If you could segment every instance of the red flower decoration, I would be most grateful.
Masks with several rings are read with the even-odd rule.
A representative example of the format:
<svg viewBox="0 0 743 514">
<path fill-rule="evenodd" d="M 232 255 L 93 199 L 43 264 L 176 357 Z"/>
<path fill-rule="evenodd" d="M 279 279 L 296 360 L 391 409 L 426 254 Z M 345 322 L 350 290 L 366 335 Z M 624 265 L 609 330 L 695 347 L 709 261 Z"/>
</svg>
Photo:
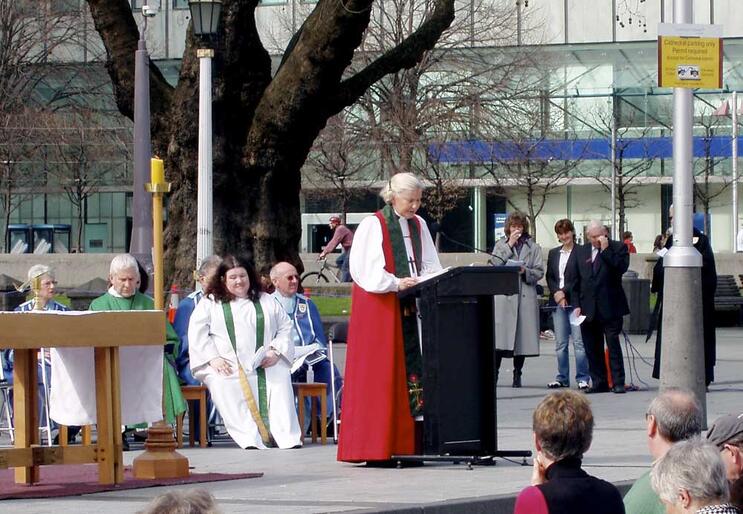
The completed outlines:
<svg viewBox="0 0 743 514">
<path fill-rule="evenodd" d="M 409 381 L 414 384 L 418 382 L 418 378 L 416 374 L 411 374 L 409 377 Z"/>
</svg>

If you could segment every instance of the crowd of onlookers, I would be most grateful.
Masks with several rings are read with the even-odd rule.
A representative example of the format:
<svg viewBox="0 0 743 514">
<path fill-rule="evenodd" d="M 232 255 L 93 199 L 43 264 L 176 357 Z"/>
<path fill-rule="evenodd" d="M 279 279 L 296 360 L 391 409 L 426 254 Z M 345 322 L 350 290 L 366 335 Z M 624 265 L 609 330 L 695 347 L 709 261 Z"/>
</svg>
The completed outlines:
<svg viewBox="0 0 743 514">
<path fill-rule="evenodd" d="M 645 415 L 648 448 L 653 462 L 651 469 L 636 480 L 623 499 L 616 486 L 588 474 L 581 466 L 583 456 L 591 445 L 594 420 L 587 398 L 574 391 L 557 391 L 546 396 L 536 408 L 533 415 L 535 453 L 531 485 L 521 492 L 516 501 L 515 514 L 597 513 L 610 514 L 656 514 L 669 513 L 734 514 L 743 509 L 743 413 L 726 415 L 716 420 L 702 438 L 703 414 L 698 400 L 691 391 L 669 388 L 659 394 L 650 404 Z"/>
</svg>

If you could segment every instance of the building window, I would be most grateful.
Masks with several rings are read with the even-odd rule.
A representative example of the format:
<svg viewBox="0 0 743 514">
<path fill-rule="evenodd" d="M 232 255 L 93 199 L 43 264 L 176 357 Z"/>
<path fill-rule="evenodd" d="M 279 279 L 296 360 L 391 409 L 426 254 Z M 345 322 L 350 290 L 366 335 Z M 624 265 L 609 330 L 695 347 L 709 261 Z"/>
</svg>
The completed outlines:
<svg viewBox="0 0 743 514">
<path fill-rule="evenodd" d="M 269 6 L 276 5 L 283 5 L 287 3 L 287 0 L 259 0 L 259 5 Z"/>
<path fill-rule="evenodd" d="M 173 0 L 173 8 L 174 10 L 183 9 L 187 9 L 189 8 L 188 4 L 188 0 Z"/>
<path fill-rule="evenodd" d="M 161 0 L 131 0 L 131 5 L 133 10 L 140 10 L 145 3 L 151 7 L 154 7 L 161 10 Z M 187 0 L 186 3 L 187 5 Z"/>
<path fill-rule="evenodd" d="M 51 0 L 50 5 L 50 12 L 53 14 L 67 14 L 74 13 L 78 12 L 79 8 L 79 0 Z"/>
</svg>

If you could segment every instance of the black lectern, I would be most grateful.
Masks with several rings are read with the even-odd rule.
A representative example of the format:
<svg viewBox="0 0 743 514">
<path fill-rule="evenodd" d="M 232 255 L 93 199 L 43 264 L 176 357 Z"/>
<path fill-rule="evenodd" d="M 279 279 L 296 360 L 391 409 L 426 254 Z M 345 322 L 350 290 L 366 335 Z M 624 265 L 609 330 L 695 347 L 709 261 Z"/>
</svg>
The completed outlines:
<svg viewBox="0 0 743 514">
<path fill-rule="evenodd" d="M 421 328 L 423 355 L 424 417 L 423 456 L 392 456 L 397 460 L 444 460 L 478 462 L 496 457 L 532 455 L 530 451 L 499 451 L 497 443 L 497 420 L 493 310 L 493 295 L 519 293 L 519 278 L 518 267 L 471 266 L 451 269 L 400 293 L 400 297 L 417 296 Z"/>
</svg>

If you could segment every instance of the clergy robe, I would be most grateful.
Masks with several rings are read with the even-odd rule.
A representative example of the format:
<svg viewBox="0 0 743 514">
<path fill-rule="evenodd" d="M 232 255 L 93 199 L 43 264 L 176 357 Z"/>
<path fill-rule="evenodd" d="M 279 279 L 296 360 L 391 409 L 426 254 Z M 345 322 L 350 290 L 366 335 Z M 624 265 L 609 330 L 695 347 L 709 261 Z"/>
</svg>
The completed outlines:
<svg viewBox="0 0 743 514">
<path fill-rule="evenodd" d="M 121 404 L 122 424 L 129 425 L 158 421 L 163 418 L 163 402 L 167 421 L 174 424 L 176 416 L 185 412 L 186 406 L 173 364 L 178 348 L 178 338 L 171 325 L 166 320 L 166 338 L 165 353 L 160 346 L 132 346 L 120 348 Z M 51 418 L 63 425 L 81 425 L 94 424 L 96 413 L 93 350 L 89 348 L 60 348 L 52 355 Z M 153 299 L 138 292 L 130 298 L 119 297 L 111 287 L 108 292 L 91 302 L 90 311 L 154 310 Z"/>
<path fill-rule="evenodd" d="M 212 399 L 224 421 L 226 429 L 235 442 L 242 447 L 267 448 L 263 442 L 242 390 L 237 369 L 237 357 L 245 372 L 257 405 L 259 401 L 258 377 L 253 362 L 256 350 L 256 312 L 252 301 L 245 299 L 236 299 L 230 302 L 234 325 L 237 355 L 231 343 L 221 303 L 208 296 L 200 301 L 192 314 L 188 332 L 190 364 L 194 378 L 204 383 L 208 388 Z M 268 428 L 279 448 L 292 448 L 302 444 L 291 381 L 290 364 L 294 358 L 294 346 L 291 339 L 291 321 L 281 306 L 269 294 L 261 294 L 260 301 L 264 315 L 264 329 L 263 346 L 276 348 L 281 354 L 278 364 L 265 368 Z M 221 375 L 208 363 L 217 356 L 227 360 L 234 371 L 230 376 Z"/>
<path fill-rule="evenodd" d="M 397 295 L 399 279 L 390 270 L 394 268 L 388 231 L 376 215 L 365 218 L 356 230 L 350 260 L 350 269 L 353 279 L 352 304 L 341 414 L 342 419 L 337 460 L 353 462 L 387 460 L 394 454 L 413 454 L 415 450 L 414 420 L 410 411 L 400 309 Z M 424 220 L 416 215 L 420 227 L 421 249 L 419 270 L 410 268 L 410 276 L 421 276 L 442 270 L 430 233 Z M 399 222 L 408 259 L 415 258 L 407 221 L 400 217 Z"/>
</svg>

